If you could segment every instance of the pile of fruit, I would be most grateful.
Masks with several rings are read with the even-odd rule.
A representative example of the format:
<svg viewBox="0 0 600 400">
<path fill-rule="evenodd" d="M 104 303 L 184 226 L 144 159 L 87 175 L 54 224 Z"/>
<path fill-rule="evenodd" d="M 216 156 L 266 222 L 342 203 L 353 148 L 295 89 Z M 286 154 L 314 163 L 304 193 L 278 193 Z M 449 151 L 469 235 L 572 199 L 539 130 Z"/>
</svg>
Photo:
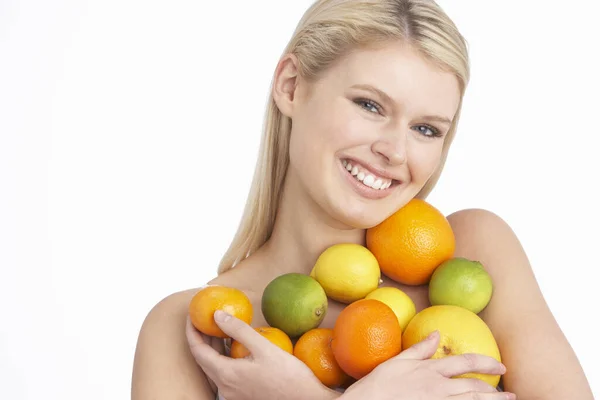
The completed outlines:
<svg viewBox="0 0 600 400">
<path fill-rule="evenodd" d="M 376 227 L 367 230 L 365 246 L 348 243 L 336 244 L 326 249 L 318 258 L 310 274 L 290 273 L 278 276 L 269 283 L 262 294 L 261 311 L 269 326 L 255 328 L 258 332 L 279 347 L 303 361 L 323 384 L 331 388 L 347 387 L 352 381 L 364 377 L 380 364 L 420 341 L 436 330 L 440 333 L 439 347 L 433 358 L 468 353 L 484 354 L 501 361 L 499 349 L 491 330 L 478 315 L 491 301 L 493 290 L 492 279 L 479 261 L 454 256 L 455 238 L 449 223 L 442 213 L 426 201 L 414 199 Z M 208 286 L 198 292 L 190 304 L 190 318 L 196 329 L 208 335 L 227 338 L 213 320 L 214 310 L 221 309 L 251 324 L 253 315 L 252 305 L 244 293 L 237 289 L 220 286 Z M 428 285 L 429 306 L 417 312 L 414 301 L 403 290 L 390 285 L 383 286 L 382 276 L 405 287 Z M 320 327 L 328 310 L 329 298 L 341 304 L 343 308 L 332 329 Z M 501 376 L 472 373 L 459 376 L 480 379 L 495 387 Z M 230 356 L 235 358 L 248 356 L 248 350 L 233 339 Z"/>
</svg>

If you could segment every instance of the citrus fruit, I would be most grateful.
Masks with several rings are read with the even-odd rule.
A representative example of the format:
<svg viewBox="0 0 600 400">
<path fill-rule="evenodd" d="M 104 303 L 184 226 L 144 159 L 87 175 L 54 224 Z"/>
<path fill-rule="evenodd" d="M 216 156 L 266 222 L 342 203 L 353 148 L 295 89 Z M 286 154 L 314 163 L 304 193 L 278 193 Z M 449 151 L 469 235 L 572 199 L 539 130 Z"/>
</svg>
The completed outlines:
<svg viewBox="0 0 600 400">
<path fill-rule="evenodd" d="M 296 357 L 306 364 L 320 381 L 324 385 L 330 388 L 339 388 L 351 378 L 341 369 L 334 357 L 331 345 L 333 337 L 333 329 L 325 328 L 316 328 L 308 331 L 301 336 L 295 344 L 293 354 Z"/>
<path fill-rule="evenodd" d="M 398 319 L 390 307 L 378 300 L 372 299 L 362 299 L 354 302 L 344 308 L 339 315 L 335 323 L 333 330 L 332 350 L 336 360 L 344 372 L 356 379 L 360 379 L 365 376 L 381 363 L 400 353 L 401 349 L 401 330 Z"/>
<path fill-rule="evenodd" d="M 253 314 L 253 308 L 251 303 L 245 293 L 238 289 L 229 287 L 214 285 L 210 285 L 199 290 L 192 298 L 189 305 L 189 314 L 192 325 L 199 331 L 210 336 L 224 338 L 230 337 L 222 331 L 214 321 L 214 314 L 216 310 L 221 310 L 226 312 L 249 324 L 252 322 Z"/>
<path fill-rule="evenodd" d="M 447 219 L 440 211 L 422 199 L 413 199 L 381 223 L 367 230 L 366 237 L 366 246 L 374 255 L 377 259 L 382 273 L 394 281 L 408 285 L 421 285 L 427 283 L 436 267 L 453 256 L 455 248 L 455 236 Z"/>
<path fill-rule="evenodd" d="M 501 362 L 500 352 L 493 334 L 485 322 L 476 314 L 462 307 L 450 305 L 439 305 L 428 307 L 417 313 L 408 325 L 402 336 L 402 347 L 406 349 L 423 340 L 433 331 L 438 330 L 440 334 L 439 346 L 432 358 L 437 359 L 448 356 L 469 353 L 474 353 L 489 356 Z M 456 377 L 477 378 L 496 388 L 500 379 L 500 375 L 494 375 L 475 373 L 468 373 Z"/>
<path fill-rule="evenodd" d="M 394 287 L 382 287 L 377 289 L 376 289 L 370 293 L 364 298 L 369 299 L 375 299 L 381 301 L 390 307 L 397 317 L 402 331 L 404 331 L 409 322 L 414 316 L 416 313 L 416 308 L 414 302 L 406 293 L 399 289 Z"/>
<path fill-rule="evenodd" d="M 431 305 L 454 305 L 463 307 L 477 314 L 483 310 L 488 304 L 491 299 L 493 291 L 493 286 L 492 279 L 480 262 L 460 257 L 456 257 L 446 261 L 436 268 L 429 283 L 429 298 Z"/>
<path fill-rule="evenodd" d="M 318 327 L 323 320 L 328 308 L 328 301 L 325 291 L 317 281 L 309 276 L 298 273 L 287 273 L 277 277 L 270 282 L 263 292 L 261 303 L 262 314 L 269 325 L 280 329 L 292 338 L 299 337 L 308 330 Z"/>
<path fill-rule="evenodd" d="M 329 298 L 347 304 L 363 298 L 370 292 L 377 288 L 380 282 L 381 272 L 376 258 L 366 247 L 352 243 L 341 243 L 329 247 L 319 255 L 311 274 L 321 285 Z"/>
<path fill-rule="evenodd" d="M 254 329 L 269 341 L 288 353 L 293 354 L 293 344 L 289 337 L 282 331 L 273 327 L 259 327 Z M 233 358 L 243 358 L 249 356 L 250 354 L 249 350 L 241 343 L 235 340 L 232 340 L 230 351 L 230 356 Z"/>
</svg>

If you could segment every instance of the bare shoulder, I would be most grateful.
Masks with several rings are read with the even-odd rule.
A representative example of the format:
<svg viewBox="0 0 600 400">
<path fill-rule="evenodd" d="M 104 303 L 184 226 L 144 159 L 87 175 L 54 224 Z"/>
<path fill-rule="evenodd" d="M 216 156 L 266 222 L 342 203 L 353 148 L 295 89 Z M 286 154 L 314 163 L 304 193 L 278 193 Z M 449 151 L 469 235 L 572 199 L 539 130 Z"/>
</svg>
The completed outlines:
<svg viewBox="0 0 600 400">
<path fill-rule="evenodd" d="M 214 398 L 215 394 L 208 380 L 193 358 L 189 350 L 185 333 L 185 328 L 189 302 L 198 289 L 191 289 L 171 294 L 158 302 L 148 313 L 141 327 L 135 353 L 132 380 L 132 400 L 153 398 L 159 400 L 176 399 L 203 399 Z"/>
<path fill-rule="evenodd" d="M 525 251 L 513 230 L 504 219 L 492 211 L 481 209 L 464 209 L 451 214 L 447 217 L 453 229 L 456 239 L 456 255 L 466 257 L 481 262 L 493 279 L 494 285 L 494 293 L 493 300 L 490 304 L 482 313 L 482 317 L 491 324 L 507 322 L 503 318 L 522 313 L 534 313 L 541 312 L 548 324 L 551 318 Z M 519 299 L 518 309 L 511 309 L 513 299 Z"/>
<path fill-rule="evenodd" d="M 505 389 L 515 393 L 518 398 L 544 399 L 565 398 L 592 399 L 591 390 L 577 358 L 549 308 L 536 279 L 525 250 L 514 231 L 502 217 L 491 211 L 482 209 L 464 209 L 451 214 L 447 217 L 456 236 L 456 255 L 480 261 L 491 276 L 494 287 L 491 301 L 480 315 L 491 329 L 497 341 L 508 372 L 503 378 Z"/>
<path fill-rule="evenodd" d="M 160 300 L 148 313 L 141 327 L 135 352 L 132 381 L 132 400 L 153 398 L 157 400 L 178 399 L 215 399 L 216 387 L 205 375 L 194 359 L 190 351 L 185 331 L 190 303 L 193 297 L 202 287 L 198 287 L 173 293 Z M 248 278 L 248 268 L 235 268 L 206 283 L 234 287 L 244 291 L 250 298 L 254 298 L 251 282 Z M 216 350 L 223 352 L 223 341 L 214 337 L 212 345 Z"/>
<path fill-rule="evenodd" d="M 519 305 L 519 309 L 525 312 L 533 312 L 542 311 L 547 320 L 551 318 L 525 251 L 519 239 L 509 224 L 499 215 L 491 211 L 483 209 L 465 209 L 452 213 L 447 217 L 455 234 L 456 240 L 456 255 L 466 257 L 481 262 L 493 279 L 495 290 L 495 302 L 483 311 L 482 317 L 489 317 L 489 311 L 494 311 L 494 316 L 504 312 L 513 314 L 516 310 L 508 309 L 508 306 L 497 307 L 495 303 L 511 299 L 527 300 Z"/>
<path fill-rule="evenodd" d="M 473 240 L 482 235 L 505 236 L 514 236 L 514 233 L 506 221 L 499 215 L 489 210 L 476 208 L 466 209 L 457 211 L 447 216 L 447 218 L 457 236 L 457 241 L 463 241 L 467 239 Z"/>
</svg>

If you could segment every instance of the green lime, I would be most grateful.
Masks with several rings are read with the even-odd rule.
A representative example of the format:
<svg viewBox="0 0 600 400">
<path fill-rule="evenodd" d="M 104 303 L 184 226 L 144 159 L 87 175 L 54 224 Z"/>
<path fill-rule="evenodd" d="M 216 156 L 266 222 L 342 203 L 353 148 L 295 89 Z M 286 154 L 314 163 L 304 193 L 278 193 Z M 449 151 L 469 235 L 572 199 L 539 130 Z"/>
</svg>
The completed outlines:
<svg viewBox="0 0 600 400">
<path fill-rule="evenodd" d="M 328 299 L 322 286 L 310 276 L 298 273 L 289 273 L 278 276 L 270 282 L 265 289 L 262 296 L 261 305 L 263 316 L 269 325 L 280 329 L 292 338 L 298 337 L 309 330 L 318 327 L 324 319 L 328 306 Z"/>
<path fill-rule="evenodd" d="M 439 265 L 435 270 L 431 278 L 429 285 L 429 298 L 431 305 L 456 305 L 467 309 L 477 314 L 483 310 L 488 304 L 491 299 L 493 291 L 493 283 L 491 278 L 480 262 L 461 257 L 456 257 L 448 260 Z"/>
</svg>

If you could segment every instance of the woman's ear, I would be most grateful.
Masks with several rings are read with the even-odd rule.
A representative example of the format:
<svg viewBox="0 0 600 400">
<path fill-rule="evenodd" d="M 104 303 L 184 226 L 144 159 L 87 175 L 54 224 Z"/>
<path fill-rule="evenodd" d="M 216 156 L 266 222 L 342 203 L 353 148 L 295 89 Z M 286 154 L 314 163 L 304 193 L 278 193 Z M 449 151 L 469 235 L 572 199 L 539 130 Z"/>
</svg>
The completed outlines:
<svg viewBox="0 0 600 400">
<path fill-rule="evenodd" d="M 293 115 L 295 103 L 297 100 L 297 90 L 299 77 L 298 72 L 298 60 L 296 56 L 292 54 L 286 54 L 279 62 L 276 69 L 273 84 L 272 93 L 274 100 L 282 114 L 291 118 Z"/>
</svg>

